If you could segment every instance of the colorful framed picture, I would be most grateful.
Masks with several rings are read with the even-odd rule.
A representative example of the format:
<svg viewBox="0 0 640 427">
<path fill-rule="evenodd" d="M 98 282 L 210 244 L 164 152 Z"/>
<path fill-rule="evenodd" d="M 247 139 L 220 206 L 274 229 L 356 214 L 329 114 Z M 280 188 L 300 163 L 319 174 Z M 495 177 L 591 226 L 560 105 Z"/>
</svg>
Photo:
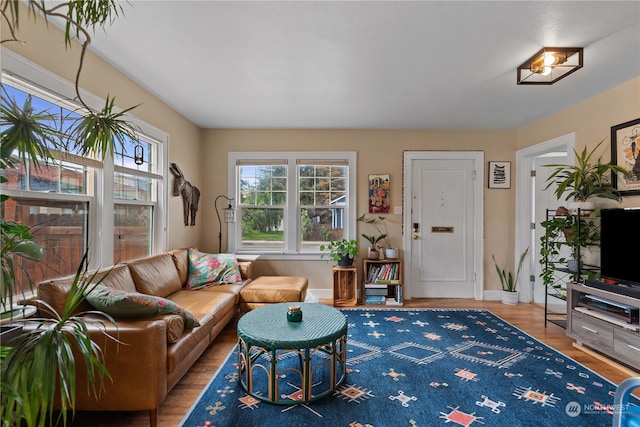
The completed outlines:
<svg viewBox="0 0 640 427">
<path fill-rule="evenodd" d="M 390 213 L 390 176 L 387 174 L 376 174 L 374 175 L 369 175 L 368 199 L 369 201 L 369 213 Z"/>
<path fill-rule="evenodd" d="M 488 188 L 505 189 L 510 189 L 511 171 L 511 162 L 507 161 L 489 161 Z"/>
<path fill-rule="evenodd" d="M 615 174 L 612 175 L 611 180 L 612 185 L 623 195 L 640 195 L 640 118 L 611 127 L 611 163 L 621 166 L 630 173 L 626 179 Z"/>
</svg>

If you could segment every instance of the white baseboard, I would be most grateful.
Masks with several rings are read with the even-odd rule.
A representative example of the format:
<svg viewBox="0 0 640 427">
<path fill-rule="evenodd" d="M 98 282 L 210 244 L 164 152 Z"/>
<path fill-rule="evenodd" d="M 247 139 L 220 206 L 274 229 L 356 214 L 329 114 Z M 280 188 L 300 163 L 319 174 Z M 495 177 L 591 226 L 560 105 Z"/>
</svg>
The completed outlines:
<svg viewBox="0 0 640 427">
<path fill-rule="evenodd" d="M 307 296 L 304 302 L 318 302 L 318 300 L 333 300 L 333 289 L 307 289 Z"/>
<path fill-rule="evenodd" d="M 501 299 L 501 291 L 499 290 L 488 290 L 483 292 L 483 296 L 484 300 L 496 301 L 500 301 Z"/>
</svg>

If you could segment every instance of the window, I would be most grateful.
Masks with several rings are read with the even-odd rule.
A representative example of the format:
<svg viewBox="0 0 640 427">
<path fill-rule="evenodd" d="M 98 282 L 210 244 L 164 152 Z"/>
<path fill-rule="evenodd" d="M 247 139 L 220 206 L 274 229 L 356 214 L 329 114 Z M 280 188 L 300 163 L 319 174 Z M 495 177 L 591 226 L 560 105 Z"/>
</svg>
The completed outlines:
<svg viewBox="0 0 640 427">
<path fill-rule="evenodd" d="M 242 253 L 258 252 L 267 257 L 285 255 L 318 255 L 321 243 L 344 238 L 355 238 L 355 153 L 349 152 L 303 153 L 229 153 L 231 181 L 237 220 L 235 224 L 229 224 L 229 250 Z"/>
<path fill-rule="evenodd" d="M 37 263 L 20 259 L 16 260 L 33 282 L 75 273 L 84 253 L 89 250 L 90 267 L 95 268 L 142 257 L 165 250 L 166 219 L 166 184 L 162 174 L 167 154 L 167 134 L 134 118 L 129 118 L 141 131 L 139 137 L 144 153 L 144 164 L 136 165 L 133 158 L 135 141 L 127 141 L 122 148 L 118 143 L 113 157 L 101 161 L 78 155 L 72 143 L 55 147 L 56 162 L 36 166 L 30 161 L 25 165 L 18 162 L 16 167 L 0 170 L 9 181 L 1 185 L 0 190 L 10 198 L 2 204 L 2 217 L 7 220 L 30 226 L 34 238 L 45 250 L 44 259 Z M 77 105 L 68 100 L 73 98 L 73 85 L 32 64 L 9 51 L 3 51 L 2 93 L 15 98 L 19 106 L 30 94 L 34 110 L 46 110 L 55 117 L 58 129 L 64 129 L 66 117 L 76 115 Z M 105 102 L 90 95 L 86 98 L 94 108 L 99 109 Z"/>
</svg>

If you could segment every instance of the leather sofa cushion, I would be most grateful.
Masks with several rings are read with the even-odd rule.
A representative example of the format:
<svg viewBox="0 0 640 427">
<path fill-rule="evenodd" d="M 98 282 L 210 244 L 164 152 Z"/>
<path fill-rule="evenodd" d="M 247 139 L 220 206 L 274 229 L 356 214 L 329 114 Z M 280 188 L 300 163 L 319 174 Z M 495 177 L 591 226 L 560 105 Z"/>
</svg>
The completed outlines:
<svg viewBox="0 0 640 427">
<path fill-rule="evenodd" d="M 179 276 L 171 254 L 166 253 L 154 256 L 131 262 L 127 264 L 130 270 L 137 291 L 141 293 L 155 296 L 166 297 L 182 288 Z"/>
<path fill-rule="evenodd" d="M 75 277 L 75 274 L 61 278 L 43 281 L 39 284 L 37 289 L 38 299 L 43 301 L 50 305 L 58 314 L 62 314 L 65 305 Z M 135 292 L 135 286 L 128 267 L 124 265 L 118 265 L 110 269 L 106 269 L 101 271 L 96 274 L 94 282 L 106 275 L 108 276 L 102 279 L 102 284 L 119 290 Z M 83 301 L 74 314 L 94 309 L 87 301 Z M 95 272 L 88 272 L 86 276 L 91 277 Z M 43 306 L 39 309 L 43 310 Z"/>
<path fill-rule="evenodd" d="M 171 255 L 175 265 L 178 272 L 179 278 L 182 285 L 186 283 L 188 277 L 189 271 L 188 249 L 184 248 L 185 249 L 174 249 L 169 252 Z"/>
<path fill-rule="evenodd" d="M 293 276 L 261 276 L 251 282 L 241 290 L 240 294 L 242 303 L 266 303 L 299 302 L 304 301 L 306 294 L 308 285 L 308 281 L 305 277 Z"/>
<path fill-rule="evenodd" d="M 195 291 L 183 290 L 175 293 L 167 298 L 181 306 L 192 313 L 197 320 L 202 324 L 207 317 L 212 317 L 213 321 L 212 325 L 214 325 L 227 314 L 229 310 L 236 310 L 236 296 L 232 293 L 220 292 L 216 291 L 216 287 L 212 288 L 206 288 Z"/>
<path fill-rule="evenodd" d="M 167 342 L 171 344 L 176 342 L 182 337 L 184 330 L 184 321 L 182 317 L 178 315 L 166 315 L 162 316 L 162 320 L 164 320 L 166 324 L 167 332 Z"/>
</svg>

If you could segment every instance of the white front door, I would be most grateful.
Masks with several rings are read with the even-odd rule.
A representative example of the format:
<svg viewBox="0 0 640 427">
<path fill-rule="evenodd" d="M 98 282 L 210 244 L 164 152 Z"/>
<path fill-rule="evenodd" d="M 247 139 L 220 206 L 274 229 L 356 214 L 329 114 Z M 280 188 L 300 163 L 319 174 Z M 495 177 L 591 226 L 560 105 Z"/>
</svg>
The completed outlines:
<svg viewBox="0 0 640 427">
<path fill-rule="evenodd" d="M 482 240 L 477 228 L 481 229 L 482 209 L 478 210 L 481 205 L 483 187 L 481 179 L 483 169 L 482 152 L 414 152 L 409 162 L 405 161 L 405 171 L 410 170 L 410 182 L 408 195 L 410 203 L 410 219 L 405 225 L 410 259 L 408 289 L 410 296 L 416 298 L 482 298 L 481 267 Z"/>
</svg>

